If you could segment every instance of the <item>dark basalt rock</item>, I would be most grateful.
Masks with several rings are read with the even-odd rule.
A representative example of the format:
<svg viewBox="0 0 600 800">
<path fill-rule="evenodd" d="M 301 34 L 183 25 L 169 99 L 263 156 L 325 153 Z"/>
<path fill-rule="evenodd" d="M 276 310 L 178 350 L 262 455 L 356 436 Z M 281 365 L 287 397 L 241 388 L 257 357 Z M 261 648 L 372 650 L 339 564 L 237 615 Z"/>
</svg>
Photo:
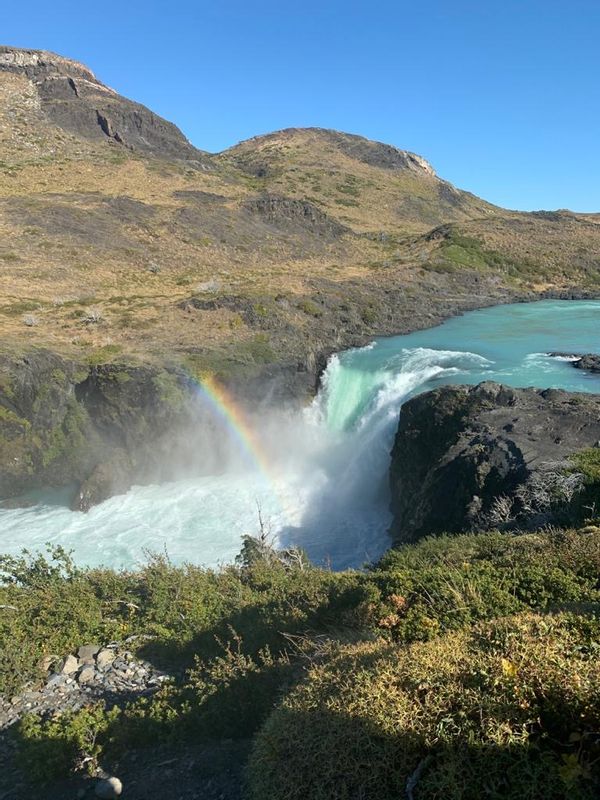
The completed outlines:
<svg viewBox="0 0 600 800">
<path fill-rule="evenodd" d="M 323 236 L 337 237 L 349 232 L 349 229 L 331 218 L 316 206 L 308 201 L 270 194 L 264 194 L 258 197 L 245 201 L 242 206 L 245 211 L 253 215 L 257 215 L 266 222 L 276 227 L 293 232 L 297 230 L 306 231 Z"/>
<path fill-rule="evenodd" d="M 149 482 L 170 479 L 191 462 L 200 469 L 208 456 L 199 448 L 201 437 L 189 432 L 201 428 L 209 452 L 214 453 L 218 448 L 195 406 L 184 375 L 166 368 L 125 365 L 86 366 L 75 363 L 44 350 L 38 350 L 20 358 L 0 357 L 0 498 L 16 497 L 31 489 L 47 486 L 63 487 L 74 484 L 80 486 L 72 506 L 83 511 L 115 494 L 126 491 L 133 482 Z"/>
<path fill-rule="evenodd" d="M 552 352 L 547 355 L 554 358 L 566 358 L 570 359 L 573 367 L 589 372 L 597 373 L 600 372 L 600 355 L 596 354 L 578 354 L 562 352 Z"/>
<path fill-rule="evenodd" d="M 117 494 L 125 493 L 131 488 L 134 469 L 131 459 L 125 451 L 117 451 L 110 459 L 97 465 L 87 479 L 81 483 L 71 506 L 72 510 L 87 512 L 94 506 L 99 504 Z"/>
<path fill-rule="evenodd" d="M 121 96 L 113 90 L 101 83 L 89 69 L 83 65 L 49 52 L 0 46 L 0 70 L 24 75 L 36 86 L 42 108 L 52 122 L 71 133 L 88 139 L 108 141 L 133 150 L 163 158 L 183 159 L 209 169 L 210 161 L 206 154 L 193 146 L 175 125 L 163 119 L 144 106 Z"/>
<path fill-rule="evenodd" d="M 587 354 L 582 356 L 579 360 L 573 363 L 576 368 L 591 372 L 600 372 L 600 355 L 594 354 Z"/>
<path fill-rule="evenodd" d="M 396 542 L 412 542 L 426 535 L 447 532 L 459 532 L 482 526 L 499 496 L 513 498 L 517 489 L 550 465 L 562 462 L 579 450 L 596 445 L 600 439 L 600 396 L 553 390 L 515 389 L 487 381 L 477 386 L 447 386 L 413 398 L 403 406 L 393 450 L 390 474 L 391 484 L 392 533 Z"/>
</svg>

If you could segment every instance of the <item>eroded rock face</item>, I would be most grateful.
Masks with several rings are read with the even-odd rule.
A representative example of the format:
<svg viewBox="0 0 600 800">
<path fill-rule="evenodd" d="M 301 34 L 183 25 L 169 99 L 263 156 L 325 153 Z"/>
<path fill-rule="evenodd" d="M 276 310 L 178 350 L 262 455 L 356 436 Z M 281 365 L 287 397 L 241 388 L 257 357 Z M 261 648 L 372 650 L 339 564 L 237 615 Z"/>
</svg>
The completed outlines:
<svg viewBox="0 0 600 800">
<path fill-rule="evenodd" d="M 497 497 L 514 498 L 520 487 L 553 464 L 562 463 L 579 450 L 596 445 L 600 439 L 600 396 L 554 390 L 516 389 L 485 381 L 477 386 L 446 386 L 413 398 L 403 406 L 393 450 L 390 470 L 393 520 L 392 533 L 396 542 L 411 542 L 429 534 L 464 531 L 480 526 L 490 515 Z"/>
<path fill-rule="evenodd" d="M 192 146 L 176 126 L 158 116 L 142 105 L 129 100 L 100 82 L 90 70 L 82 64 L 46 51 L 29 50 L 0 46 L 0 70 L 25 75 L 33 84 L 37 90 L 42 108 L 54 124 L 74 134 L 88 139 L 110 141 L 133 150 L 165 158 L 185 159 L 207 167 L 209 162 L 205 154 Z"/>
<path fill-rule="evenodd" d="M 177 371 L 163 368 L 125 365 L 90 366 L 78 364 L 41 349 L 22 357 L 0 356 L 0 498 L 9 498 L 36 487 L 79 485 L 73 508 L 83 511 L 115 494 L 126 491 L 133 481 L 144 482 L 168 479 L 192 462 L 198 469 L 207 457 L 201 446 L 203 436 L 209 453 L 215 447 L 193 401 L 186 376 Z"/>
<path fill-rule="evenodd" d="M 350 231 L 335 220 L 331 218 L 316 206 L 308 201 L 271 194 L 264 194 L 258 197 L 247 200 L 243 205 L 244 210 L 251 214 L 256 215 L 268 223 L 276 227 L 294 232 L 298 228 L 302 231 L 308 230 L 312 233 L 321 236 L 337 237 Z"/>
</svg>

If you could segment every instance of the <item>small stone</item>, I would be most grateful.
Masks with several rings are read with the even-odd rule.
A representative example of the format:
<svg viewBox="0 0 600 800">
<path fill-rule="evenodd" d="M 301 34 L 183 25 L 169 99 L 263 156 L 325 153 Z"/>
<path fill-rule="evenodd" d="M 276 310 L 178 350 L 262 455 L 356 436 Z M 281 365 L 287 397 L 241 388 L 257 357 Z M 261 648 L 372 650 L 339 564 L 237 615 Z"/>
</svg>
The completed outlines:
<svg viewBox="0 0 600 800">
<path fill-rule="evenodd" d="M 78 660 L 74 655 L 68 654 L 65 658 L 61 660 L 57 666 L 56 673 L 64 675 L 68 675 L 73 673 L 77 671 L 80 665 Z"/>
<path fill-rule="evenodd" d="M 88 684 L 94 680 L 95 675 L 95 671 L 94 667 L 90 665 L 86 665 L 80 670 L 78 677 L 78 681 L 80 685 Z"/>
<path fill-rule="evenodd" d="M 106 648 L 99 651 L 96 658 L 96 662 L 98 669 L 103 670 L 103 671 L 109 668 L 112 664 L 116 657 L 114 650 L 108 649 Z"/>
<path fill-rule="evenodd" d="M 46 684 L 46 688 L 52 689 L 65 683 L 66 679 L 67 679 L 66 675 L 60 674 L 57 673 L 51 676 Z"/>
<path fill-rule="evenodd" d="M 96 655 L 100 650 L 99 646 L 91 644 L 80 646 L 77 652 L 80 660 L 84 664 L 92 664 Z"/>
<path fill-rule="evenodd" d="M 40 669 L 44 672 L 48 672 L 53 664 L 56 660 L 56 656 L 50 655 L 46 655 L 40 660 L 39 665 Z"/>
<path fill-rule="evenodd" d="M 122 783 L 117 777 L 110 777 L 109 778 L 101 780 L 95 785 L 95 795 L 103 800 L 113 800 L 121 795 L 122 791 Z"/>
</svg>

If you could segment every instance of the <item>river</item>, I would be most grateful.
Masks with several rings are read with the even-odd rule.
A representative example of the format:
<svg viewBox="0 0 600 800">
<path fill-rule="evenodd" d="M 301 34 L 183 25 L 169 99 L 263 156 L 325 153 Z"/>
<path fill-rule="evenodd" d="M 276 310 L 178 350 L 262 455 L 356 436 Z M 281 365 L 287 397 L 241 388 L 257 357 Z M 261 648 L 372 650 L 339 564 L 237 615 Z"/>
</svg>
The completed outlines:
<svg viewBox="0 0 600 800">
<path fill-rule="evenodd" d="M 175 563 L 187 561 L 214 567 L 231 561 L 240 550 L 241 536 L 258 531 L 258 508 L 274 544 L 281 546 L 301 545 L 313 561 L 337 569 L 356 567 L 378 557 L 390 545 L 387 533 L 389 522 L 387 477 L 389 455 L 402 403 L 410 396 L 444 384 L 494 380 L 514 386 L 552 387 L 600 394 L 600 377 L 573 368 L 569 362 L 545 355 L 550 351 L 600 352 L 600 301 L 543 301 L 534 303 L 506 305 L 470 312 L 436 327 L 407 335 L 377 339 L 366 347 L 332 356 L 324 373 L 321 390 L 310 407 L 295 414 L 274 412 L 252 422 L 251 441 L 255 443 L 256 458 L 234 458 L 223 473 L 154 486 L 133 487 L 126 495 L 114 497 L 85 514 L 68 510 L 68 490 L 39 492 L 29 508 L 0 510 L 0 552 L 17 553 L 21 548 L 40 549 L 48 542 L 72 549 L 77 563 L 131 569 L 145 560 L 148 551 L 166 552 Z M 223 437 L 233 433 L 224 428 Z"/>
</svg>

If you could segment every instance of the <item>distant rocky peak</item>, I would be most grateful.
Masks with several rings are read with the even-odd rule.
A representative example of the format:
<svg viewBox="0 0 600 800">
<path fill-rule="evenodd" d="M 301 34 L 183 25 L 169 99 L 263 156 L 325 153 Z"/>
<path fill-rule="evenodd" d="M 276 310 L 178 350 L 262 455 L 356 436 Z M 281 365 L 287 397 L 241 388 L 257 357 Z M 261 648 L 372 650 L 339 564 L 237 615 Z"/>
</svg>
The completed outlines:
<svg viewBox="0 0 600 800">
<path fill-rule="evenodd" d="M 211 168 L 205 153 L 193 147 L 176 126 L 160 117 L 145 107 L 122 96 L 99 81 L 91 70 L 77 62 L 49 52 L 0 46 L 0 72 L 10 72 L 25 76 L 37 90 L 42 110 L 53 124 L 78 136 L 90 140 L 107 142 L 154 157 L 187 161 L 196 166 Z"/>
<path fill-rule="evenodd" d="M 22 49 L 5 46 L 0 46 L 0 70 L 23 73 L 32 80 L 54 77 L 58 78 L 62 77 L 67 78 L 83 79 L 112 92 L 108 87 L 104 87 L 97 79 L 92 71 L 83 64 L 47 51 Z"/>
</svg>

